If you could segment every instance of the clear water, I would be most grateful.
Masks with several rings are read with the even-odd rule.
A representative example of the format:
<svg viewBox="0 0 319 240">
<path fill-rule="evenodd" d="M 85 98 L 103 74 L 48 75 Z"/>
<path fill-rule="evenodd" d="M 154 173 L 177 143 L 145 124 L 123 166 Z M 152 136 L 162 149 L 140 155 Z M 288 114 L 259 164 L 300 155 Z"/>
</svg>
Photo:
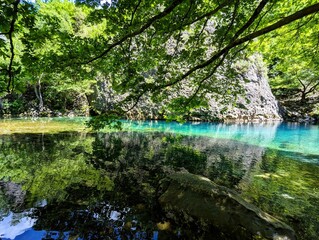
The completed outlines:
<svg viewBox="0 0 319 240">
<path fill-rule="evenodd" d="M 181 124 L 176 122 L 154 121 L 122 121 L 124 131 L 137 131 L 148 132 L 157 131 L 167 133 L 172 133 L 193 136 L 200 136 L 221 139 L 230 139 L 258 146 L 263 147 L 290 152 L 299 153 L 302 161 L 302 155 L 319 155 L 319 125 L 274 122 L 266 123 L 244 123 L 240 124 L 222 123 L 210 123 L 192 122 Z M 52 133 L 66 131 L 87 131 L 85 124 L 88 118 L 77 117 L 79 118 L 48 118 L 26 119 L 14 119 L 0 120 L 0 134 L 21 133 Z M 314 157 L 314 161 L 319 160 Z M 305 158 L 304 160 L 310 160 Z"/>
<path fill-rule="evenodd" d="M 181 134 L 192 136 L 201 136 L 222 139 L 230 139 L 258 146 L 298 153 L 303 154 L 310 154 L 319 155 L 319 125 L 302 124 L 294 123 L 282 123 L 278 122 L 270 123 L 244 123 L 240 124 L 214 123 L 198 123 L 200 122 L 180 124 L 175 122 L 168 123 L 163 121 L 135 121 L 129 122 L 125 121 L 124 126 L 129 129 L 144 131 L 157 131 Z"/>
<path fill-rule="evenodd" d="M 319 233 L 319 127 L 315 125 L 281 124 L 227 124 L 193 123 L 182 124 L 157 121 L 134 122 L 124 121 L 123 131 L 109 131 L 91 133 L 84 128 L 84 119 L 61 119 L 15 120 L 1 120 L 0 125 L 0 236 L 1 240 L 16 239 L 199 239 L 212 239 L 211 236 L 220 236 L 216 232 L 184 219 L 177 220 L 159 208 L 155 198 L 158 182 L 169 173 L 182 170 L 207 177 L 219 184 L 235 190 L 240 193 L 243 198 L 293 227 L 299 239 L 316 239 Z"/>
</svg>

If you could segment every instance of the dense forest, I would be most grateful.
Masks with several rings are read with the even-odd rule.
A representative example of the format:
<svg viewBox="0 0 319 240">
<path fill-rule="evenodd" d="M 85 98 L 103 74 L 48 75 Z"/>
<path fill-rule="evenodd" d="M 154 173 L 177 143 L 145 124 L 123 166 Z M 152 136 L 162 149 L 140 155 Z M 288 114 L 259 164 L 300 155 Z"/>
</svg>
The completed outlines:
<svg viewBox="0 0 319 240">
<path fill-rule="evenodd" d="M 101 1 L 97 0 L 54 1 L 0 0 L 0 103 L 1 115 L 6 114 L 17 115 L 21 114 L 56 115 L 67 113 L 99 115 L 102 120 L 108 121 L 123 116 L 130 117 L 136 108 L 150 109 L 156 106 L 156 118 L 170 119 L 183 121 L 199 110 L 207 108 L 211 100 L 222 100 L 224 106 L 235 106 L 240 96 L 249 102 L 242 84 L 248 81 L 243 73 L 248 71 L 252 60 L 258 68 L 257 75 L 266 75 L 274 94 L 290 112 L 298 111 L 305 115 L 318 116 L 319 108 L 317 91 L 319 87 L 319 26 L 319 2 L 314 0 L 294 0 L 290 1 L 262 0 L 126 0 Z M 226 111 L 223 107 L 218 111 Z"/>
</svg>

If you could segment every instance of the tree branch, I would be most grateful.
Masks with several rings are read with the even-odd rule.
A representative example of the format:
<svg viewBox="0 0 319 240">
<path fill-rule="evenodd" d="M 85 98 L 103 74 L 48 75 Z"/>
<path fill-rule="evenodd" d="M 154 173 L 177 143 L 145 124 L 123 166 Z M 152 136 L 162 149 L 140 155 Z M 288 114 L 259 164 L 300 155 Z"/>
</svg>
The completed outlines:
<svg viewBox="0 0 319 240">
<path fill-rule="evenodd" d="M 234 5 L 234 10 L 232 16 L 232 18 L 230 24 L 229 24 L 225 34 L 224 35 L 223 39 L 222 37 L 221 45 L 224 42 L 233 26 L 235 22 L 236 17 L 237 15 L 240 2 L 240 0 L 236 0 L 235 4 Z"/>
<path fill-rule="evenodd" d="M 194 93 L 192 95 L 184 105 L 186 107 L 195 97 L 199 92 L 201 90 L 203 83 L 214 75 L 219 67 L 221 66 L 227 55 L 227 54 L 228 53 L 224 54 L 220 60 L 209 74 L 199 82 L 198 86 Z"/>
<path fill-rule="evenodd" d="M 192 68 L 185 73 L 177 79 L 175 81 L 156 87 L 156 90 L 171 86 L 176 84 L 186 78 L 190 75 L 198 70 L 206 67 L 233 48 L 244 43 L 266 34 L 277 29 L 311 14 L 313 14 L 319 11 L 319 3 L 312 5 L 307 7 L 293 14 L 283 18 L 277 22 L 271 25 L 261 29 L 246 36 L 235 40 L 219 51 L 206 61 Z"/>
<path fill-rule="evenodd" d="M 206 21 L 208 21 L 210 17 L 214 15 L 220 11 L 220 10 L 229 5 L 233 4 L 233 0 L 226 0 L 221 4 L 219 5 L 214 9 L 204 14 L 199 17 L 198 17 L 193 20 L 182 25 L 177 28 L 177 27 L 170 30 L 169 32 L 173 32 L 184 28 L 185 27 L 189 26 L 201 20 L 206 18 Z"/>
<path fill-rule="evenodd" d="M 14 74 L 13 71 L 13 63 L 15 55 L 14 48 L 13 39 L 13 35 L 16 19 L 17 21 L 18 10 L 18 6 L 20 2 L 20 0 L 16 0 L 13 4 L 13 14 L 12 19 L 10 24 L 10 28 L 8 33 L 10 45 L 10 54 L 11 52 L 10 60 L 9 64 L 8 69 L 9 80 L 7 86 L 7 92 L 10 92 L 10 88 L 13 83 Z"/>
<path fill-rule="evenodd" d="M 239 37 L 245 30 L 249 28 L 258 17 L 263 9 L 269 1 L 270 0 L 262 0 L 250 18 L 235 34 L 232 40 L 233 41 Z"/>
<path fill-rule="evenodd" d="M 82 64 L 87 64 L 97 60 L 98 59 L 103 57 L 114 48 L 119 45 L 121 44 L 128 39 L 142 33 L 147 29 L 155 22 L 160 19 L 166 16 L 172 12 L 177 6 L 181 4 L 184 0 L 176 0 L 172 2 L 172 4 L 163 11 L 157 15 L 156 15 L 148 20 L 141 28 L 130 33 L 124 36 L 117 41 L 112 44 L 103 52 L 99 55 L 93 58 Z"/>
<path fill-rule="evenodd" d="M 133 23 L 134 17 L 138 8 L 140 5 L 142 1 L 143 0 L 139 0 L 138 4 L 136 5 L 133 11 L 131 16 L 130 25 L 134 24 Z"/>
<path fill-rule="evenodd" d="M 190 22 L 186 23 L 183 27 L 191 25 L 205 18 L 209 18 L 215 14 L 220 10 L 228 5 L 229 5 L 234 1 L 227 0 L 225 1 L 224 2 L 214 9 L 204 14 Z"/>
<path fill-rule="evenodd" d="M 318 82 L 314 85 L 306 92 L 307 94 L 314 91 L 315 89 L 316 91 L 316 89 L 319 85 L 319 79 Z"/>
<path fill-rule="evenodd" d="M 230 50 L 244 43 L 246 43 L 260 36 L 268 33 L 277 29 L 311 14 L 313 14 L 319 11 L 319 3 L 306 7 L 299 11 L 295 13 L 283 18 L 275 23 L 249 34 L 244 37 L 237 39 L 235 37 L 239 36 L 242 31 L 248 27 L 253 23 L 253 19 L 257 19 L 256 15 L 254 14 L 252 16 L 244 26 L 237 31 L 233 37 L 234 41 L 231 42 L 225 47 L 216 53 L 208 60 L 192 68 L 178 78 L 174 81 L 164 84 L 156 86 L 144 86 L 141 92 L 136 91 L 126 98 L 124 99 L 122 103 L 127 102 L 133 99 L 133 105 L 124 111 L 128 112 L 136 107 L 140 99 L 148 92 L 155 93 L 160 90 L 167 87 L 172 86 L 180 82 L 196 71 L 206 67 L 217 60 L 221 57 L 220 61 L 216 64 L 218 67 Z M 212 74 L 208 74 L 205 78 L 201 80 L 198 87 L 195 91 L 198 92 L 200 91 L 201 85 L 208 77 L 212 76 Z M 261 5 L 259 5 L 259 11 L 257 8 L 254 13 L 258 12 L 261 12 Z M 215 73 L 216 69 L 215 67 L 211 73 Z M 262 3 L 266 4 L 267 0 Z"/>
<path fill-rule="evenodd" d="M 183 17 L 181 21 L 181 23 L 182 23 L 178 33 L 176 41 L 176 45 L 174 49 L 174 53 L 171 55 L 170 56 L 164 65 L 164 68 L 163 66 L 164 72 L 170 64 L 174 57 L 177 55 L 179 46 L 180 46 L 180 43 L 182 39 L 182 32 L 183 24 L 185 20 L 189 14 L 193 5 L 192 1 L 190 4 L 190 6 L 188 10 L 184 16 Z"/>
<path fill-rule="evenodd" d="M 307 87 L 306 86 L 298 76 L 297 79 L 302 86 L 304 90 L 305 92 Z M 296 74 L 297 74 L 297 73 L 296 72 Z"/>
<path fill-rule="evenodd" d="M 139 0 L 132 13 L 131 16 L 130 22 L 129 26 L 132 26 L 133 25 L 133 21 L 138 8 L 140 5 L 142 1 L 143 0 Z M 127 48 L 128 54 L 127 59 L 128 57 L 128 62 L 130 62 L 131 57 L 131 53 L 130 51 L 132 43 L 132 38 L 133 37 L 129 38 L 129 43 Z"/>
<path fill-rule="evenodd" d="M 240 39 L 239 39 L 229 46 L 233 48 L 234 47 L 260 36 L 268 33 L 286 25 L 290 24 L 290 23 L 300 19 L 309 15 L 319 12 L 319 3 L 312 5 L 305 8 L 293 14 L 283 18 L 277 22 L 269 26 L 259 30 L 244 37 Z"/>
</svg>

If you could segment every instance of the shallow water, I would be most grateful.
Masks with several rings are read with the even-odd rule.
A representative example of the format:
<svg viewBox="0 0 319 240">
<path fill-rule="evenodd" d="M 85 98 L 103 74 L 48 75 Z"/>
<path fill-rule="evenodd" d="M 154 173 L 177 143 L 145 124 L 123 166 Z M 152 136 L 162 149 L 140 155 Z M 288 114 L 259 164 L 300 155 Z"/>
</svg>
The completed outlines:
<svg viewBox="0 0 319 240">
<path fill-rule="evenodd" d="M 213 138 L 231 139 L 251 144 L 253 145 L 292 152 L 297 152 L 303 154 L 312 154 L 319 155 L 319 125 L 274 122 L 270 123 L 244 123 L 240 124 L 222 123 L 204 123 L 194 122 L 182 124 L 174 122 L 169 123 L 162 121 L 142 121 L 138 122 L 134 121 L 132 122 L 125 122 L 124 126 L 134 130 L 139 130 L 143 131 L 147 130 L 174 133 L 193 136 L 203 136 Z"/>
<path fill-rule="evenodd" d="M 319 126 L 311 125 L 281 124 L 228 124 L 192 123 L 184 124 L 149 121 L 143 122 L 124 122 L 124 131 L 92 133 L 84 130 L 83 119 L 41 119 L 39 120 L 0 121 L 0 238 L 5 239 L 185 239 L 205 239 L 212 234 L 211 230 L 197 224 L 183 220 L 178 221 L 159 208 L 154 196 L 159 181 L 172 171 L 186 170 L 191 173 L 205 176 L 217 183 L 235 190 L 248 201 L 287 223 L 294 228 L 298 237 L 302 239 L 315 239 L 319 234 L 319 153 Z"/>
<path fill-rule="evenodd" d="M 266 123 L 243 123 L 239 124 L 223 123 L 209 123 L 191 122 L 182 124 L 174 122 L 156 121 L 121 121 L 123 124 L 123 130 L 130 131 L 134 131 L 151 132 L 155 131 L 193 136 L 199 136 L 222 139 L 230 139 L 258 146 L 290 152 L 299 153 L 302 160 L 302 155 L 319 155 L 319 125 L 274 122 Z M 25 133 L 54 133 L 66 131 L 71 131 L 84 132 L 89 130 L 85 128 L 85 123 L 89 118 L 57 118 L 15 119 L 0 120 L 0 134 Z M 113 130 L 103 130 L 108 132 Z"/>
</svg>

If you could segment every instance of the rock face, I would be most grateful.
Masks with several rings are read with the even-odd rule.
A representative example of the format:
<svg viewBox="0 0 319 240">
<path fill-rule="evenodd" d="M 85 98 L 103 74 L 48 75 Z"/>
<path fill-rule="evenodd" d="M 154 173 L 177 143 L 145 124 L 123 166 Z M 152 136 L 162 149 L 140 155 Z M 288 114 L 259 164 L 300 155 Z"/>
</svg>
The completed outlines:
<svg viewBox="0 0 319 240">
<path fill-rule="evenodd" d="M 210 121 L 214 120 L 248 122 L 259 122 L 277 120 L 281 120 L 282 116 L 280 107 L 273 94 L 268 83 L 267 69 L 260 55 L 256 54 L 249 58 L 235 63 L 233 67 L 238 73 L 239 83 L 243 88 L 243 93 L 235 102 L 235 107 L 232 107 L 222 96 L 215 93 L 207 93 L 206 97 L 209 103 L 207 108 L 194 111 L 188 120 L 199 120 Z M 91 104 L 96 109 L 102 112 L 111 108 L 116 102 L 122 100 L 123 96 L 115 94 L 110 83 L 106 79 L 102 79 L 96 86 L 94 93 L 91 97 Z M 136 119 L 163 119 L 162 113 L 166 106 L 161 103 L 153 103 L 149 97 L 143 97 L 136 108 L 131 111 L 126 117 Z M 185 85 L 182 85 L 173 95 L 179 94 L 187 97 L 194 91 Z M 177 96 L 167 96 L 168 99 Z M 227 107 L 228 111 L 222 111 Z"/>
<path fill-rule="evenodd" d="M 296 97 L 290 97 L 293 95 L 298 95 L 291 90 L 292 94 L 282 95 L 278 94 L 279 91 L 284 91 L 290 93 L 289 90 L 285 89 L 279 89 L 278 91 L 277 89 L 278 98 L 284 111 L 284 115 L 283 116 L 284 120 L 288 121 L 297 122 L 314 123 L 318 123 L 319 121 L 319 93 L 315 93 L 311 96 L 308 97 L 305 101 L 301 101 L 299 95 L 296 99 Z"/>
<path fill-rule="evenodd" d="M 228 107 L 228 111 L 224 113 L 220 113 L 220 110 L 224 107 L 222 102 L 217 102 L 214 100 L 210 100 L 209 105 L 210 103 L 209 111 L 219 119 L 227 121 L 257 122 L 273 120 L 282 120 L 282 111 L 269 86 L 267 74 L 267 69 L 260 55 L 256 54 L 248 58 L 247 60 L 243 60 L 237 63 L 239 69 L 240 67 L 242 72 L 239 81 L 244 90 L 244 95 L 239 97 L 235 107 Z"/>
<path fill-rule="evenodd" d="M 187 173 L 177 173 L 171 175 L 168 179 L 164 180 L 161 185 L 162 193 L 159 198 L 159 202 L 165 211 L 177 211 L 196 219 L 201 222 L 212 225 L 233 239 L 295 239 L 295 233 L 289 226 L 259 209 L 255 206 L 247 202 L 243 199 L 235 192 L 227 188 L 215 184 L 208 179 L 200 176 Z"/>
</svg>

